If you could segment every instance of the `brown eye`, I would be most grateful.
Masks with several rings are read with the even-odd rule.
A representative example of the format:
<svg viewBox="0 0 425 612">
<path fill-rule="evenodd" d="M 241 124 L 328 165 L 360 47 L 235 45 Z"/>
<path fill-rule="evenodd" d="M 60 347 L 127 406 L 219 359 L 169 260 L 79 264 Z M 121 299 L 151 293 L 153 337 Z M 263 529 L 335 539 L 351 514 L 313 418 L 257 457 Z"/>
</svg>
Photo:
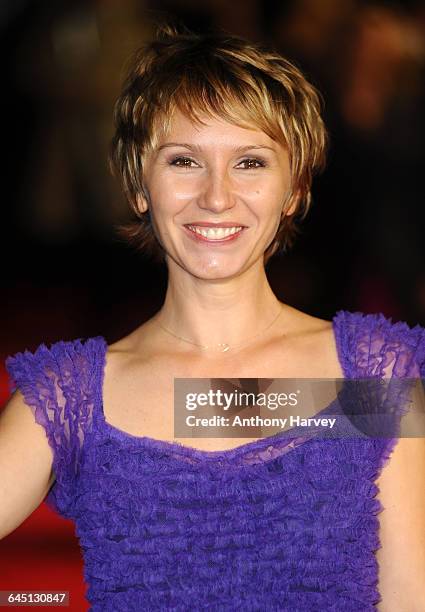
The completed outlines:
<svg viewBox="0 0 425 612">
<path fill-rule="evenodd" d="M 262 161 L 258 159 L 252 158 L 247 158 L 240 163 L 243 164 L 248 164 L 248 166 L 245 166 L 245 169 L 256 169 L 259 167 L 265 167 L 266 164 Z M 258 164 L 259 165 L 254 165 L 254 164 Z"/>
<path fill-rule="evenodd" d="M 171 159 L 170 165 L 183 168 L 191 168 L 190 163 L 194 163 L 192 159 L 185 157 L 177 157 L 172 160 Z M 177 163 L 179 162 L 184 162 L 182 163 Z"/>
</svg>

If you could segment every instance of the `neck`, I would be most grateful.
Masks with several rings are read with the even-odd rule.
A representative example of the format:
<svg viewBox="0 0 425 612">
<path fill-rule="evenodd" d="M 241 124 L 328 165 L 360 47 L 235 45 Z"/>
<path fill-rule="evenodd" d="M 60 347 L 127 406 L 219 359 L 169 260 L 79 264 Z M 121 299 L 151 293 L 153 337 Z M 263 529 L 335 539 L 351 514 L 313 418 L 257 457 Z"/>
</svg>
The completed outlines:
<svg viewBox="0 0 425 612">
<path fill-rule="evenodd" d="M 200 279 L 186 273 L 169 274 L 169 280 L 165 300 L 162 307 L 153 319 L 178 336 L 195 344 L 209 347 L 224 343 L 231 347 L 247 342 L 256 335 L 261 339 L 260 333 L 274 321 L 284 306 L 275 296 L 270 286 L 263 267 L 256 269 L 252 267 L 245 274 L 232 279 L 212 280 Z M 189 347 L 189 343 L 175 339 L 176 342 Z"/>
</svg>

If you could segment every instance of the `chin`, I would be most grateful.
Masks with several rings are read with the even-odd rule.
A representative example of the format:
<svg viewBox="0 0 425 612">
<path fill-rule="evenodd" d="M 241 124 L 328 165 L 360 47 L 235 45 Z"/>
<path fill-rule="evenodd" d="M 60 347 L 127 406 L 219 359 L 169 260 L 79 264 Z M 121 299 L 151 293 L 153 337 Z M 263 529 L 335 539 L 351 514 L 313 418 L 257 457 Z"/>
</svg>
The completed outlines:
<svg viewBox="0 0 425 612">
<path fill-rule="evenodd" d="M 235 277 L 243 273 L 253 265 L 253 253 L 247 254 L 242 253 L 230 255 L 211 253 L 206 253 L 196 256 L 191 253 L 184 252 L 178 256 L 168 257 L 182 269 L 196 278 L 208 280 L 217 280 Z M 261 254 L 260 259 L 264 259 Z"/>
<path fill-rule="evenodd" d="M 229 261 L 219 261 L 215 258 L 200 261 L 185 266 L 190 273 L 199 278 L 214 280 L 224 279 L 236 276 L 242 273 L 246 268 L 247 270 L 246 262 L 237 263 L 234 259 L 229 266 Z"/>
</svg>

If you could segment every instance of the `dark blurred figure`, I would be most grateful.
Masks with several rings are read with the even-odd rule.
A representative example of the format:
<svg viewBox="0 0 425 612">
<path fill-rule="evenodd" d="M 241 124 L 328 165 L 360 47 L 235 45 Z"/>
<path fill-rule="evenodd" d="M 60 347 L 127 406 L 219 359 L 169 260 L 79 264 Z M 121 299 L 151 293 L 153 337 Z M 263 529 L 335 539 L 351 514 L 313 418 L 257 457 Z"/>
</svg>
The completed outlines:
<svg viewBox="0 0 425 612">
<path fill-rule="evenodd" d="M 422 145 L 425 128 L 423 119 L 425 46 L 422 3 L 411 3 L 409 11 L 387 3 L 356 3 L 351 0 L 302 0 L 287 6 L 282 20 L 275 20 L 274 35 L 276 45 L 304 67 L 324 94 L 327 122 L 331 137 L 328 170 L 316 183 L 315 202 L 302 239 L 302 246 L 316 263 L 322 289 L 320 299 L 323 310 L 331 312 L 342 306 L 368 311 L 379 311 L 413 322 L 425 322 L 425 253 L 422 241 L 424 187 L 422 177 L 425 169 Z"/>
<path fill-rule="evenodd" d="M 360 244 L 364 244 L 367 249 L 360 251 L 354 262 L 355 282 L 360 285 L 362 275 L 366 283 L 376 276 L 386 281 L 399 306 L 397 317 L 422 324 L 425 320 L 425 305 L 422 288 L 425 280 L 425 246 L 422 239 L 425 216 L 423 205 L 425 193 L 423 178 L 425 170 L 425 159 L 423 152 L 425 129 L 423 111 L 425 100 L 425 39 L 424 22 L 417 19 L 415 14 L 377 4 L 360 9 L 348 56 L 347 73 L 341 78 L 339 92 L 339 109 L 346 129 L 340 131 L 344 146 L 351 147 L 350 158 L 357 161 L 358 176 L 364 178 L 356 186 L 351 206 L 357 208 L 355 231 Z M 366 295 L 359 307 L 364 307 Z"/>
<path fill-rule="evenodd" d="M 95 1 L 60 2 L 52 6 L 44 4 L 34 11 L 32 25 L 19 43 L 15 58 L 14 71 L 18 88 L 26 93 L 37 110 L 35 131 L 30 162 L 21 175 L 21 200 L 19 204 L 22 229 L 44 242 L 55 244 L 72 242 L 82 236 L 111 238 L 113 223 L 124 219 L 125 213 L 124 201 L 107 168 L 107 154 L 112 127 L 112 110 L 119 86 L 123 65 L 129 54 L 149 37 L 152 30 L 151 25 L 143 16 L 143 2 L 127 0 L 118 4 Z"/>
</svg>

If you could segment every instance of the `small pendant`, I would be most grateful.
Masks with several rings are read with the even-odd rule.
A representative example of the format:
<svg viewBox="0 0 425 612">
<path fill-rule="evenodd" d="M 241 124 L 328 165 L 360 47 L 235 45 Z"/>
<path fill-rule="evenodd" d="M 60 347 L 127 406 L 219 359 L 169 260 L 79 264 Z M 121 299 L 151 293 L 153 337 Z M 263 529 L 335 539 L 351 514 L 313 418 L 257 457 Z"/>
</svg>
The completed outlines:
<svg viewBox="0 0 425 612">
<path fill-rule="evenodd" d="M 221 347 L 218 349 L 222 352 L 225 352 L 229 350 L 230 348 L 231 347 L 227 344 L 225 343 L 221 343 L 217 346 Z"/>
</svg>

